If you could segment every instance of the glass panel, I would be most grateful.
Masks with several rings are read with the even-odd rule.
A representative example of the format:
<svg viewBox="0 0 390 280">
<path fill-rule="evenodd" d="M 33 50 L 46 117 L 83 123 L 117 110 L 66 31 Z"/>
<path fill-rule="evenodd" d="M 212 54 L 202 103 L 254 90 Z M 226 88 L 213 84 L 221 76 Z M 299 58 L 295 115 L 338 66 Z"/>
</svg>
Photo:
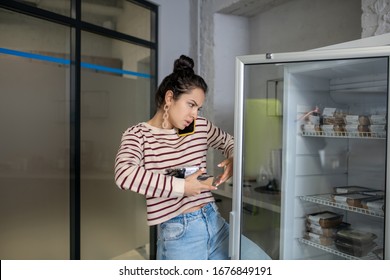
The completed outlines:
<svg viewBox="0 0 390 280">
<path fill-rule="evenodd" d="M 384 195 L 386 180 L 386 141 L 388 78 L 388 57 L 384 58 L 356 59 L 302 63 L 287 65 L 286 70 L 288 105 L 288 118 L 285 132 L 288 139 L 287 158 L 294 159 L 295 165 L 286 165 L 286 180 L 285 193 L 286 201 L 295 201 L 295 205 L 286 202 L 284 213 L 285 258 L 314 259 L 382 259 L 384 239 Z"/>
<path fill-rule="evenodd" d="M 20 0 L 16 2 L 21 2 L 32 6 L 35 7 L 53 12 L 66 16 L 70 16 L 70 14 L 71 0 L 55 0 L 57 1 L 49 0 Z"/>
<path fill-rule="evenodd" d="M 68 80 L 69 72 L 69 61 L 64 59 L 69 51 L 69 29 L 61 26 L 0 9 L 0 36 L 2 40 L 0 51 L 0 123 L 0 142 L 3 148 L 0 157 L 0 259 L 69 259 L 69 118 L 68 114 L 69 102 Z"/>
<path fill-rule="evenodd" d="M 82 0 L 82 20 L 87 22 L 113 30 L 149 41 L 156 41 L 151 31 L 151 22 L 154 17 L 154 13 L 148 9 L 126 0 Z"/>
<path fill-rule="evenodd" d="M 282 120 L 283 78 L 281 73 L 282 67 L 276 67 L 272 65 L 252 65 L 245 68 L 246 82 L 244 87 L 245 101 L 244 127 L 243 176 L 242 233 L 263 249 L 267 255 L 274 259 L 279 259 L 280 198 L 281 178 Z"/>
<path fill-rule="evenodd" d="M 273 258 L 290 259 L 384 259 L 384 228 L 386 179 L 388 76 L 388 57 L 382 58 L 369 58 L 277 64 L 251 65 L 246 67 L 244 134 L 245 147 L 244 151 L 243 214 L 242 232 L 259 245 Z M 273 106 L 280 101 L 267 93 L 271 86 L 278 94 L 279 81 L 283 81 L 283 116 L 269 112 L 278 112 L 278 106 Z M 281 143 L 281 121 L 283 117 L 283 140 L 282 157 L 278 147 Z M 279 163 L 283 161 L 283 174 Z M 277 233 L 280 226 L 280 241 Z"/>
<path fill-rule="evenodd" d="M 123 192 L 115 184 L 113 175 L 114 161 L 122 134 L 128 127 L 142 121 L 147 120 L 150 116 L 150 88 L 151 82 L 150 71 L 150 50 L 137 46 L 87 33 L 82 33 L 82 61 L 81 100 L 81 199 L 81 255 L 82 259 L 126 259 L 149 258 L 139 252 L 148 252 L 147 248 L 149 243 L 149 228 L 146 223 L 146 205 L 144 197 L 132 192 Z"/>
</svg>

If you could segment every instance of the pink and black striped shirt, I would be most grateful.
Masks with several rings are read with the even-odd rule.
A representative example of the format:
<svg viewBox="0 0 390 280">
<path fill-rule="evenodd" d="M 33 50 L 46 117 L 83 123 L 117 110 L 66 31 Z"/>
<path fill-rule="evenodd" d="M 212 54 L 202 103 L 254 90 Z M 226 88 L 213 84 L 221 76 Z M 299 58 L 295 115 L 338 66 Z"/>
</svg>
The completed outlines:
<svg viewBox="0 0 390 280">
<path fill-rule="evenodd" d="M 115 179 L 117 186 L 124 190 L 131 190 L 146 196 L 148 225 L 155 225 L 173 218 L 189 208 L 203 204 L 214 200 L 211 192 L 207 191 L 195 196 L 188 197 L 184 195 L 184 179 L 165 175 L 165 170 L 169 168 L 180 168 L 194 166 L 206 168 L 206 155 L 209 147 L 220 150 L 225 157 L 233 157 L 234 140 L 232 136 L 220 129 L 204 118 L 199 117 L 196 121 L 195 133 L 182 137 L 178 136 L 175 129 L 162 129 L 154 127 L 146 123 L 140 123 L 127 129 L 123 134 L 119 150 L 116 157 L 115 168 Z"/>
</svg>

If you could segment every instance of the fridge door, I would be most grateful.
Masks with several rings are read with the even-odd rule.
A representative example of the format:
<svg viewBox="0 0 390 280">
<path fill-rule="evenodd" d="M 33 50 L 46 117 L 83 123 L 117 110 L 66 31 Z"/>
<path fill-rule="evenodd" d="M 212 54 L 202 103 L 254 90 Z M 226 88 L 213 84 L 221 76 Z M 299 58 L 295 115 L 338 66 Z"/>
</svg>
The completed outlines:
<svg viewBox="0 0 390 280">
<path fill-rule="evenodd" d="M 388 119 L 389 63 L 390 47 L 361 48 L 242 56 L 236 58 L 235 145 L 233 188 L 233 203 L 230 219 L 231 227 L 230 242 L 232 259 L 250 259 L 245 244 L 249 238 L 260 249 L 273 259 L 390 259 L 389 230 L 389 208 L 385 204 L 389 201 L 387 160 L 389 156 L 387 130 Z"/>
</svg>

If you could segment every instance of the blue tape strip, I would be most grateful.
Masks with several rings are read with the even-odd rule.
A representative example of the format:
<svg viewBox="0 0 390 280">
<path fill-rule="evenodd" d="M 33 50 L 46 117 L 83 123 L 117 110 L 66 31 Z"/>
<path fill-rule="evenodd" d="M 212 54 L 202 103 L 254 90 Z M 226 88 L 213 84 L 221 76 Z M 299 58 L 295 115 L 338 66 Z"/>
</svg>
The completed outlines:
<svg viewBox="0 0 390 280">
<path fill-rule="evenodd" d="M 33 59 L 46 61 L 56 63 L 68 65 L 70 64 L 70 60 L 59 58 L 52 57 L 43 55 L 30 53 L 13 50 L 10 49 L 0 48 L 0 53 L 2 53 L 10 55 L 22 57 L 29 58 Z"/>
<path fill-rule="evenodd" d="M 18 51 L 4 48 L 0 48 L 0 53 L 27 58 L 45 61 L 50 62 L 67 65 L 70 65 L 70 60 L 68 59 L 58 58 L 49 56 Z M 81 67 L 96 70 L 113 73 L 118 74 L 123 74 L 135 76 L 145 78 L 150 78 L 153 77 L 149 74 L 135 72 L 116 68 L 107 67 L 99 65 L 89 63 L 81 62 Z"/>
<path fill-rule="evenodd" d="M 141 73 L 125 70 L 98 65 L 84 62 L 81 62 L 81 67 L 102 71 L 114 73 L 119 74 L 124 74 L 131 75 L 139 77 L 147 78 L 151 78 L 151 75 L 147 74 Z"/>
</svg>

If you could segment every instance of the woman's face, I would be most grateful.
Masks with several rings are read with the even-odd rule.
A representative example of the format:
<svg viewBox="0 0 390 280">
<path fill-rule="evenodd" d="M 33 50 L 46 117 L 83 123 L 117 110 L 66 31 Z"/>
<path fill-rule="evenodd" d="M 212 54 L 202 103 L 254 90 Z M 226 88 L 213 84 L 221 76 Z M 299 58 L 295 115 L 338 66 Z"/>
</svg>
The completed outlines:
<svg viewBox="0 0 390 280">
<path fill-rule="evenodd" d="M 168 113 L 169 117 L 169 121 L 172 126 L 178 129 L 183 129 L 193 122 L 193 120 L 197 118 L 199 110 L 201 109 L 205 100 L 205 94 L 203 90 L 199 88 L 195 88 L 183 94 L 176 100 L 171 99 L 166 103 L 169 105 L 169 109 Z"/>
</svg>

